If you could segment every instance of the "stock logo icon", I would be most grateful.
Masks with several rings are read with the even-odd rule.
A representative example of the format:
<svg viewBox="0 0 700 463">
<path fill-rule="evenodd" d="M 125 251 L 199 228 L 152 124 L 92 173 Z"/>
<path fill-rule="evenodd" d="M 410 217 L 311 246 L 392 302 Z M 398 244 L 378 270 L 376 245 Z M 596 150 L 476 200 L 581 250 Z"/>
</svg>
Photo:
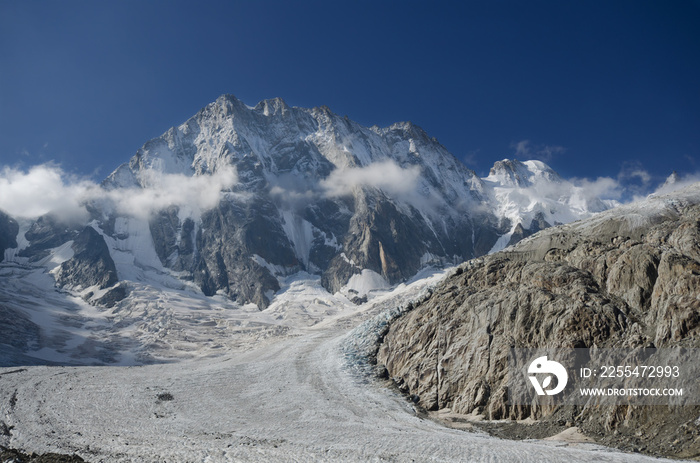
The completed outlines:
<svg viewBox="0 0 700 463">
<path fill-rule="evenodd" d="M 546 355 L 535 359 L 530 365 L 528 369 L 529 378 L 538 395 L 554 395 L 563 391 L 568 381 L 568 375 L 566 370 L 559 362 L 548 360 Z M 552 377 L 556 377 L 556 386 L 552 389 L 546 389 L 552 385 Z M 537 374 L 542 375 L 546 374 L 541 384 L 537 378 Z"/>
</svg>

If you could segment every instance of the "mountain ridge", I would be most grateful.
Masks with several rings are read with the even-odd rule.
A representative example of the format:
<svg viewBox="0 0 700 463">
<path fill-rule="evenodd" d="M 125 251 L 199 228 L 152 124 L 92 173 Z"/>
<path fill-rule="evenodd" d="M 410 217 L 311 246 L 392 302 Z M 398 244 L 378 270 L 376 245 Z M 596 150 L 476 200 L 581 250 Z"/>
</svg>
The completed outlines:
<svg viewBox="0 0 700 463">
<path fill-rule="evenodd" d="M 496 163 L 490 176 L 482 180 L 433 138 L 412 122 L 398 122 L 385 127 L 365 127 L 322 106 L 309 109 L 290 106 L 280 98 L 266 99 L 251 107 L 231 95 L 222 95 L 183 123 L 144 144 L 129 161 L 121 165 L 102 182 L 102 195 L 87 202 L 90 224 L 104 239 L 121 280 L 135 274 L 131 267 L 148 268 L 165 273 L 211 297 L 219 292 L 242 304 L 253 303 L 264 309 L 280 289 L 281 279 L 302 270 L 319 276 L 322 284 L 331 294 L 345 289 L 346 296 L 361 300 L 370 290 L 404 282 L 428 265 L 443 267 L 500 249 L 542 228 L 590 215 L 592 210 L 602 210 L 610 204 L 597 203 L 591 208 L 581 189 L 563 180 L 543 162 L 507 160 Z M 66 241 L 69 236 L 57 227 L 42 228 L 44 234 L 62 236 L 48 241 Z M 351 292 L 347 283 L 364 279 L 365 294 Z M 30 241 L 24 256 L 48 250 Z M 69 237 L 76 237 L 82 231 L 76 228 Z M 139 201 L 152 205 L 143 208 Z"/>
</svg>

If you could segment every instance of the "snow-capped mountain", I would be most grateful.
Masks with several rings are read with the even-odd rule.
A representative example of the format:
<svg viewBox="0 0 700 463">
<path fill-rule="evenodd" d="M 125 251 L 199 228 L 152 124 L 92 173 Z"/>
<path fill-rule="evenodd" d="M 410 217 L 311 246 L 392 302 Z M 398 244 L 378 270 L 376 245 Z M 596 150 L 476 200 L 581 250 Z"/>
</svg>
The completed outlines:
<svg viewBox="0 0 700 463">
<path fill-rule="evenodd" d="M 497 237 L 497 221 L 480 207 L 484 200 L 482 181 L 419 128 L 409 123 L 396 124 L 384 129 L 363 127 L 324 108 L 290 108 L 280 99 L 266 100 L 251 108 L 231 96 L 223 96 L 180 126 L 145 144 L 128 164 L 121 165 L 104 183 L 106 188 L 149 187 L 161 174 L 211 175 L 233 166 L 238 179 L 225 194 L 225 200 L 196 219 L 174 208 L 158 212 L 148 225 L 161 263 L 172 270 L 187 272 L 206 295 L 221 291 L 235 299 L 266 307 L 279 287 L 277 278 L 301 271 L 322 275 L 323 285 L 333 293 L 352 281 L 357 286 L 394 284 L 411 277 L 427 264 L 445 265 L 487 252 Z"/>
<path fill-rule="evenodd" d="M 397 123 L 386 128 L 364 127 L 325 108 L 291 108 L 281 99 L 264 100 L 253 108 L 226 94 L 181 125 L 146 143 L 129 162 L 120 166 L 102 183 L 101 192 L 86 203 L 91 219 L 87 227 L 68 226 L 50 214 L 23 226 L 17 239 L 23 243 L 11 254 L 37 262 L 69 241 L 70 255 L 52 272 L 59 286 L 81 292 L 85 299 L 98 304 L 115 304 L 128 292 L 129 281 L 148 282 L 200 292 L 207 296 L 224 295 L 240 304 L 253 303 L 262 309 L 270 304 L 285 278 L 300 272 L 320 276 L 321 285 L 332 294 L 340 290 L 350 299 L 362 300 L 369 291 L 404 282 L 426 266 L 444 267 L 502 248 L 542 228 L 582 218 L 611 206 L 567 182 L 542 162 L 506 160 L 496 163 L 487 178 L 481 179 L 420 128 L 410 123 Z"/>
<path fill-rule="evenodd" d="M 615 200 L 603 200 L 584 187 L 575 185 L 561 177 L 542 161 L 532 160 L 523 162 L 507 159 L 495 163 L 488 176 L 483 180 L 493 212 L 508 229 L 496 242 L 490 252 L 495 252 L 515 243 L 521 239 L 547 227 L 575 221 L 619 205 Z"/>
</svg>

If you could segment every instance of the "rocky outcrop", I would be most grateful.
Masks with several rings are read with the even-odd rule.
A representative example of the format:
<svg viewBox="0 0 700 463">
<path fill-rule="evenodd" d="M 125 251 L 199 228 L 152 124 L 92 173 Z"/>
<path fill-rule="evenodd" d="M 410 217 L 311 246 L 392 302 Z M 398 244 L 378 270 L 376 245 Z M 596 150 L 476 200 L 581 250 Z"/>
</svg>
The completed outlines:
<svg viewBox="0 0 700 463">
<path fill-rule="evenodd" d="M 86 461 L 76 454 L 70 455 L 54 453 L 37 454 L 35 453 L 28 454 L 22 451 L 1 446 L 0 447 L 0 461 L 4 462 L 23 463 L 83 463 Z M 3 422 L 0 428 L 0 433 L 5 426 Z"/>
<path fill-rule="evenodd" d="M 407 280 L 418 272 L 424 264 L 419 258 L 427 253 L 442 257 L 472 255 L 476 252 L 482 254 L 488 250 L 477 246 L 472 247 L 472 242 L 463 238 L 472 235 L 471 225 L 467 223 L 462 224 L 461 239 L 456 230 L 445 229 L 433 230 L 418 214 L 410 215 L 403 213 L 387 198 L 370 198 L 373 204 L 366 205 L 367 198 L 357 198 L 348 230 L 344 237 L 343 253 L 335 255 L 322 275 L 322 282 L 330 292 L 334 292 L 344 285 L 352 275 L 358 273 L 363 269 L 370 269 L 381 275 L 388 282 L 395 283 Z M 492 246 L 496 235 L 494 231 L 486 246 Z"/>
<path fill-rule="evenodd" d="M 392 324 L 376 356 L 399 387 L 427 410 L 450 409 L 457 414 L 480 414 L 489 419 L 558 419 L 578 426 L 591 435 L 608 444 L 606 434 L 626 433 L 640 445 L 646 441 L 660 442 L 672 433 L 678 433 L 675 451 L 669 440 L 661 453 L 672 455 L 700 455 L 699 407 L 610 407 L 603 411 L 586 407 L 571 409 L 509 406 L 506 387 L 508 355 L 510 347 L 598 347 L 675 346 L 700 347 L 700 184 L 672 196 L 661 197 L 602 213 L 589 220 L 545 230 L 500 253 L 464 263 L 435 290 L 432 297 Z"/>
<path fill-rule="evenodd" d="M 177 207 L 170 207 L 157 213 L 151 218 L 149 225 L 156 253 L 162 262 L 166 264 L 175 271 L 180 271 L 192 269 L 195 263 L 196 237 L 194 220 L 187 218 L 180 221 Z"/>
<path fill-rule="evenodd" d="M 224 291 L 229 297 L 242 303 L 253 302 L 261 308 L 268 306 L 273 295 L 279 288 L 278 281 L 265 264 L 270 263 L 291 272 L 300 269 L 299 264 L 279 223 L 270 217 L 269 213 L 274 210 L 271 204 L 263 201 L 252 201 L 246 204 L 238 204 L 230 202 L 221 202 L 217 208 L 203 215 L 201 228 L 197 235 L 197 248 L 200 256 L 199 271 L 195 273 L 195 282 L 199 284 L 205 294 L 211 295 L 220 290 Z"/>
<path fill-rule="evenodd" d="M 514 228 L 507 246 L 514 245 L 523 239 L 539 231 L 543 230 L 552 226 L 552 225 L 545 220 L 543 214 L 539 213 L 535 215 L 530 225 L 527 229 L 521 224 L 517 224 Z"/>
<path fill-rule="evenodd" d="M 93 228 L 89 226 L 83 229 L 75 239 L 72 246 L 74 253 L 73 257 L 62 263 L 55 276 L 57 285 L 61 287 L 67 287 L 79 291 L 94 287 L 98 290 L 106 289 L 115 286 L 118 282 L 117 270 L 103 237 Z M 119 286 L 114 288 L 115 292 L 108 296 L 106 294 L 100 297 L 106 297 L 103 302 L 108 302 L 112 305 L 126 295 L 123 287 Z M 90 300 L 94 294 L 90 293 L 84 296 Z"/>
<path fill-rule="evenodd" d="M 5 249 L 8 249 L 17 247 L 16 239 L 19 229 L 17 222 L 5 213 L 0 210 L 0 263 L 4 258 Z"/>
<path fill-rule="evenodd" d="M 25 234 L 25 238 L 30 242 L 29 246 L 19 252 L 18 256 L 29 258 L 29 262 L 37 262 L 49 255 L 50 249 L 58 247 L 67 242 L 76 238 L 79 232 L 72 226 L 63 222 L 57 217 L 51 214 L 47 214 L 38 218 L 31 226 Z"/>
</svg>

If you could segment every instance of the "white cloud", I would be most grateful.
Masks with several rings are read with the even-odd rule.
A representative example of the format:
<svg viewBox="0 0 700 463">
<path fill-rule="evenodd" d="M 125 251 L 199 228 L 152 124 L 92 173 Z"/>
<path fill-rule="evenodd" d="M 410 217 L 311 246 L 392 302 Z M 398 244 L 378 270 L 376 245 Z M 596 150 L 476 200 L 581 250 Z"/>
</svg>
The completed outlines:
<svg viewBox="0 0 700 463">
<path fill-rule="evenodd" d="M 624 188 L 618 180 L 608 177 L 599 177 L 595 179 L 581 178 L 574 178 L 570 180 L 575 186 L 580 188 L 582 193 L 586 198 L 591 199 L 595 198 L 620 200 L 619 199 L 623 196 Z"/>
<path fill-rule="evenodd" d="M 654 177 L 644 169 L 638 166 L 632 167 L 624 165 L 617 178 L 603 177 L 593 180 L 585 179 L 571 179 L 573 183 L 584 191 L 587 198 L 613 199 L 625 203 L 634 202 L 646 199 L 651 194 L 667 194 L 695 183 L 700 182 L 700 173 L 687 174 L 678 176 L 674 182 L 668 183 L 668 179 L 654 188 Z"/>
<path fill-rule="evenodd" d="M 648 185 L 651 180 L 651 175 L 646 171 L 642 169 L 637 169 L 621 173 L 621 178 L 626 179 L 633 179 L 631 180 L 638 179 L 642 185 Z"/>
<path fill-rule="evenodd" d="M 209 210 L 217 205 L 221 197 L 221 191 L 232 187 L 237 181 L 236 170 L 232 167 L 226 167 L 210 175 L 190 176 L 179 174 L 169 174 L 148 170 L 141 173 L 142 184 L 148 185 L 144 188 L 134 188 L 103 191 L 103 197 L 113 202 L 116 209 L 120 214 L 146 217 L 153 213 L 171 206 L 179 206 L 182 215 L 194 217 L 199 217 L 203 211 Z"/>
<path fill-rule="evenodd" d="M 283 205 L 285 209 L 301 209 L 318 197 L 318 187 L 317 183 L 301 176 L 297 174 L 288 173 L 284 173 L 270 179 L 271 185 L 269 192 L 271 197 L 278 203 Z"/>
<path fill-rule="evenodd" d="M 191 177 L 179 174 L 164 174 L 147 171 L 142 174 L 143 183 L 148 187 L 106 190 L 91 180 L 83 179 L 70 175 L 55 165 L 45 164 L 33 167 L 26 171 L 5 167 L 0 173 L 0 208 L 16 218 L 34 218 L 49 213 L 66 222 L 85 221 L 88 215 L 85 205 L 91 202 L 121 214 L 144 217 L 170 206 L 179 206 L 183 215 L 197 217 L 204 211 L 215 207 L 220 199 L 222 190 L 232 187 L 237 181 L 236 171 L 231 167 L 219 171 L 211 175 Z"/>
<path fill-rule="evenodd" d="M 511 148 L 515 149 L 515 157 L 525 160 L 529 160 L 536 159 L 545 162 L 551 161 L 554 156 L 566 152 L 566 148 L 556 145 L 532 145 L 530 140 L 522 140 L 516 143 L 511 143 Z"/>
<path fill-rule="evenodd" d="M 636 194 L 649 193 L 651 189 L 652 176 L 643 166 L 639 161 L 625 161 L 622 165 L 617 177 L 618 181 L 624 184 L 628 189 Z"/>
<path fill-rule="evenodd" d="M 474 167 L 478 165 L 478 155 L 480 151 L 481 150 L 477 149 L 469 152 L 462 157 L 462 160 L 465 165 Z"/>
<path fill-rule="evenodd" d="M 398 197 L 415 194 L 421 169 L 417 166 L 403 168 L 390 159 L 386 161 L 378 162 L 362 167 L 351 167 L 334 170 L 328 177 L 319 182 L 327 197 L 338 197 L 352 194 L 353 190 L 360 187 L 367 187 L 380 189 L 390 196 Z"/>
<path fill-rule="evenodd" d="M 51 212 L 67 221 L 83 220 L 88 216 L 84 204 L 86 200 L 96 193 L 99 187 L 93 182 L 72 177 L 56 166 L 47 164 L 32 167 L 27 171 L 6 167 L 0 172 L 0 208 L 14 217 L 23 218 L 35 218 Z"/>
</svg>

